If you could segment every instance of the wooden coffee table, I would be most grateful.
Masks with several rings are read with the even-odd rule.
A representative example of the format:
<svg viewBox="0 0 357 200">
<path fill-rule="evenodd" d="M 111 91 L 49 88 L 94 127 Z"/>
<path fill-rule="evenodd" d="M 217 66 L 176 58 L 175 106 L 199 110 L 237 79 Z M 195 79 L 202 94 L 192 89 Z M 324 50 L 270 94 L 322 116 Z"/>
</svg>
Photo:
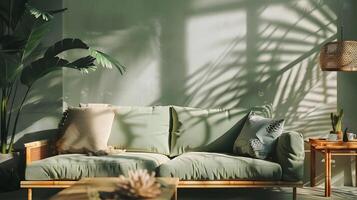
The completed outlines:
<svg viewBox="0 0 357 200">
<path fill-rule="evenodd" d="M 357 141 L 351 141 L 347 142 L 339 141 L 331 141 L 324 139 L 309 139 L 311 155 L 310 159 L 311 163 L 310 168 L 310 181 L 311 187 L 315 187 L 316 167 L 315 163 L 316 157 L 316 152 L 320 152 L 320 153 L 324 154 L 325 162 L 325 197 L 331 197 L 331 159 L 332 155 L 341 156 L 356 156 L 356 173 L 357 171 Z M 357 172 L 356 174 L 356 184 L 357 182 Z"/>
<path fill-rule="evenodd" d="M 84 178 L 80 180 L 70 187 L 61 191 L 51 198 L 51 200 L 89 200 L 97 191 L 106 192 L 111 192 L 115 190 L 115 183 L 118 178 L 114 177 L 103 177 L 97 178 Z M 162 192 L 160 196 L 154 199 L 161 200 L 167 200 L 171 199 L 173 200 L 177 200 L 177 186 L 179 182 L 178 178 L 161 177 L 156 180 L 164 186 Z"/>
</svg>

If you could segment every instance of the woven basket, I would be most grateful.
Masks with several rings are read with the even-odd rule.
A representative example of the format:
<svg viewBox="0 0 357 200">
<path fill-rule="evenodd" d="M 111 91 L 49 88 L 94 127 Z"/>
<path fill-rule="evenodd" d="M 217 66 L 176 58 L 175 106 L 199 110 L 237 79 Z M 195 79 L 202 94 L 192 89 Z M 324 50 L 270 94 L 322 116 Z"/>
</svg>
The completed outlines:
<svg viewBox="0 0 357 200">
<path fill-rule="evenodd" d="M 338 41 L 336 42 L 330 42 L 326 44 L 321 48 L 320 55 L 320 66 L 323 71 L 357 71 L 357 41 Z"/>
</svg>

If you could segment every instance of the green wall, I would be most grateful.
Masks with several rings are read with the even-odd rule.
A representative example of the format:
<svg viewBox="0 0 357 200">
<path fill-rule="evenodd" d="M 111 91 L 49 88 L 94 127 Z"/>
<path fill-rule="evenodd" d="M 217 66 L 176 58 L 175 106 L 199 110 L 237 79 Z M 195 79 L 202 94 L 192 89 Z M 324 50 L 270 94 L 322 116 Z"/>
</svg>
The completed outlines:
<svg viewBox="0 0 357 200">
<path fill-rule="evenodd" d="M 101 102 L 119 105 L 164 105 L 171 104 L 207 108 L 218 107 L 223 108 L 244 107 L 272 103 L 276 111 L 275 116 L 287 119 L 286 128 L 301 131 L 306 137 L 313 136 L 326 135 L 330 130 L 329 113 L 336 110 L 337 94 L 336 73 L 324 73 L 317 66 L 318 54 L 321 44 L 336 38 L 336 14 L 334 10 L 339 1 L 297 0 L 241 0 L 237 1 L 227 0 L 185 0 L 181 1 L 153 0 L 104 0 L 100 2 L 93 0 L 64 0 L 64 6 L 70 8 L 64 17 L 63 29 L 65 37 L 79 37 L 87 41 L 92 45 L 114 56 L 127 66 L 127 73 L 122 77 L 114 70 L 99 71 L 86 76 L 70 71 L 64 71 L 64 101 L 69 105 L 77 105 L 81 102 Z"/>
<path fill-rule="evenodd" d="M 343 108 L 347 111 L 345 117 L 344 126 L 350 129 L 355 132 L 357 132 L 357 108 L 356 104 L 357 94 L 357 87 L 356 89 L 357 81 L 357 72 L 338 72 L 338 103 L 339 107 Z M 345 13 L 341 18 L 340 21 L 341 26 L 343 26 L 343 36 L 344 40 L 357 40 L 357 27 L 354 21 L 351 23 L 350 19 L 357 19 L 357 14 L 356 10 L 357 6 L 357 1 L 350 0 L 345 2 L 342 8 L 342 12 Z"/>
<path fill-rule="evenodd" d="M 349 128 L 350 131 L 357 133 L 357 106 L 356 108 L 357 96 L 356 88 L 357 82 L 357 72 L 338 72 L 337 80 L 338 102 L 338 107 L 343 108 L 345 111 L 343 126 Z M 357 28 L 355 25 L 355 20 L 350 20 L 357 18 L 356 8 L 357 10 L 357 1 L 353 0 L 348 0 L 344 2 L 340 8 L 341 16 L 339 20 L 340 27 L 343 26 L 343 40 L 357 40 Z M 354 182 L 354 177 L 357 176 L 357 171 L 355 163 L 357 158 L 345 157 L 343 158 L 335 158 L 337 164 L 335 172 L 335 179 L 339 179 L 336 177 L 345 177 L 343 182 L 347 185 L 352 185 L 357 186 L 357 182 Z M 342 168 L 338 168 L 339 165 Z"/>
</svg>

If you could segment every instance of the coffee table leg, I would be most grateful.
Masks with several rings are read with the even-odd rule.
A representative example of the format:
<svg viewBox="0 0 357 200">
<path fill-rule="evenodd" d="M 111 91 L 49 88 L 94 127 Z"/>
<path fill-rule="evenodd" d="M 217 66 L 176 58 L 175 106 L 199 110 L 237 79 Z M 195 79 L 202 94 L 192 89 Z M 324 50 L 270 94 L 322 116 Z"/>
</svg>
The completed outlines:
<svg viewBox="0 0 357 200">
<path fill-rule="evenodd" d="M 316 153 L 314 148 L 311 145 L 310 148 L 310 186 L 313 187 L 315 186 L 315 181 L 316 173 L 315 169 L 316 171 L 315 165 L 316 161 L 315 163 L 315 157 Z"/>
<path fill-rule="evenodd" d="M 28 200 L 32 200 L 32 188 L 28 188 L 27 190 L 28 194 Z"/>
<path fill-rule="evenodd" d="M 355 156 L 355 184 L 357 188 L 357 156 Z"/>
<path fill-rule="evenodd" d="M 327 150 L 326 148 L 325 153 L 325 197 L 330 197 L 331 193 L 331 154 L 330 150 Z"/>
</svg>

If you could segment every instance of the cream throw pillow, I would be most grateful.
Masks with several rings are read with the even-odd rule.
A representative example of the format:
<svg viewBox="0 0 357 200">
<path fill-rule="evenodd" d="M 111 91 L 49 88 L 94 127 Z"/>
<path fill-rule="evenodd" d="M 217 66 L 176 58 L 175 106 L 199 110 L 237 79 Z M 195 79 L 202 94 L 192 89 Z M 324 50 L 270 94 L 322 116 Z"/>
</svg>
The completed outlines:
<svg viewBox="0 0 357 200">
<path fill-rule="evenodd" d="M 87 107 L 85 108 L 69 108 L 66 113 L 68 115 L 64 121 L 63 126 L 61 130 L 62 135 L 60 139 L 58 140 L 56 145 L 58 153 L 92 153 L 97 154 L 97 152 L 105 152 L 107 149 L 107 144 L 111 130 L 112 125 L 115 113 L 113 111 L 110 107 Z"/>
</svg>

